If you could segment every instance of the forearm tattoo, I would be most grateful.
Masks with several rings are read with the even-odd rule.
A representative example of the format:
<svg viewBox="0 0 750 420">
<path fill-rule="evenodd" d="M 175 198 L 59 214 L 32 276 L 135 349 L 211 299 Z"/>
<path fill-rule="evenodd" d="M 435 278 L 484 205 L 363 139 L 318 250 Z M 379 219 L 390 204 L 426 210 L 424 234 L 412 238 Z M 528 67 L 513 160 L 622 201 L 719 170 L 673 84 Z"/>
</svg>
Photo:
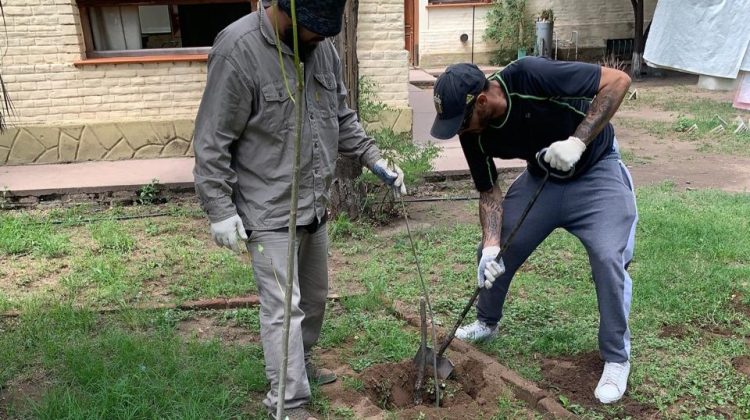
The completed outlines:
<svg viewBox="0 0 750 420">
<path fill-rule="evenodd" d="M 607 88 L 599 92 L 592 102 L 587 114 L 583 121 L 579 125 L 575 131 L 574 136 L 580 139 L 588 146 L 607 124 L 617 110 L 624 97 L 625 92 L 620 92 L 619 89 L 611 88 Z"/>
<path fill-rule="evenodd" d="M 500 246 L 500 240 L 502 221 L 502 207 L 501 202 L 502 196 L 502 192 L 499 187 L 495 186 L 491 191 L 480 193 L 479 205 L 480 221 L 482 228 L 483 239 L 483 247 L 492 246 Z"/>
</svg>

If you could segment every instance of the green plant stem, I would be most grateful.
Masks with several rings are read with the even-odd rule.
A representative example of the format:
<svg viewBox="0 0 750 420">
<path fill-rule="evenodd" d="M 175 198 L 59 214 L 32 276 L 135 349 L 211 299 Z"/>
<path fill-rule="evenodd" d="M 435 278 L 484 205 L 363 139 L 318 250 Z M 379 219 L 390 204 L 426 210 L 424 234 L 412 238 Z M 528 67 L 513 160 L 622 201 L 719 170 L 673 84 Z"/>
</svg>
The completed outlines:
<svg viewBox="0 0 750 420">
<path fill-rule="evenodd" d="M 289 349 L 289 336 L 294 273 L 295 273 L 296 225 L 297 217 L 300 173 L 302 122 L 302 103 L 304 87 L 304 73 L 300 59 L 298 37 L 298 30 L 296 14 L 296 0 L 291 0 L 291 16 L 293 33 L 294 55 L 294 61 L 297 78 L 297 86 L 295 106 L 296 116 L 296 127 L 294 151 L 294 167 L 291 197 L 290 214 L 288 227 L 289 235 L 288 244 L 286 290 L 284 297 L 284 315 L 282 335 L 282 363 L 279 373 L 280 377 L 277 396 L 277 419 L 282 419 L 284 410 L 286 381 Z"/>
<path fill-rule="evenodd" d="M 282 77 L 284 81 L 285 88 L 291 99 L 295 102 L 295 98 L 292 94 L 291 90 L 287 76 L 284 62 L 283 57 L 279 31 L 278 26 L 278 17 L 277 12 L 274 15 L 274 23 L 277 49 L 280 67 L 281 67 Z M 274 1 L 274 5 L 277 5 L 277 1 Z M 263 8 L 261 7 L 258 9 L 263 10 Z"/>
</svg>

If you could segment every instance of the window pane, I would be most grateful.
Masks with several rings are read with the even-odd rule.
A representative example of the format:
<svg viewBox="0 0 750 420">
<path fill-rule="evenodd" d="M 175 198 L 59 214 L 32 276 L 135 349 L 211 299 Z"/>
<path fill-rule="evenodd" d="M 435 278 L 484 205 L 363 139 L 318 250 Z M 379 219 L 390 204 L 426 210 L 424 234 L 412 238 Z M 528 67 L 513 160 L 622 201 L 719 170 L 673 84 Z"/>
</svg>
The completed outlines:
<svg viewBox="0 0 750 420">
<path fill-rule="evenodd" d="M 243 16 L 250 13 L 250 4 L 246 2 L 240 3 L 197 5 L 182 5 L 178 6 L 179 12 L 179 19 L 182 32 L 182 47 L 204 47 L 213 45 L 214 39 L 219 32 L 227 26 Z"/>
<path fill-rule="evenodd" d="M 140 6 L 139 10 L 141 29 L 141 34 L 163 34 L 172 32 L 171 27 L 169 6 L 165 5 L 160 5 L 156 6 Z"/>
<path fill-rule="evenodd" d="M 210 47 L 219 32 L 234 21 L 251 12 L 251 4 L 245 1 L 233 3 L 181 5 L 166 1 L 162 5 L 102 6 L 89 8 L 89 18 L 95 51 L 115 51 L 145 49 L 198 47 Z"/>
<path fill-rule="evenodd" d="M 110 7 L 102 7 L 92 8 L 90 14 L 91 27 L 94 45 L 96 50 L 119 50 L 138 49 L 142 48 L 139 17 L 138 6 L 114 6 Z"/>
</svg>

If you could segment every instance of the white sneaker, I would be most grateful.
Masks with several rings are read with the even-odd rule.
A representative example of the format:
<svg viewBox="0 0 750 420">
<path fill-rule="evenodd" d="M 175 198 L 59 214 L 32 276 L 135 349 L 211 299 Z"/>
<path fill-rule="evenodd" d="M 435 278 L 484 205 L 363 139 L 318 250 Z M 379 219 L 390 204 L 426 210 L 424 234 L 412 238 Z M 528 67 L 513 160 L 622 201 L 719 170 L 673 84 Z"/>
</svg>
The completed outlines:
<svg viewBox="0 0 750 420">
<path fill-rule="evenodd" d="M 491 327 L 481 321 L 477 320 L 470 324 L 459 328 L 456 333 L 456 338 L 464 341 L 475 342 L 485 341 L 493 338 L 497 335 L 498 329 L 498 325 L 496 325 Z"/>
<path fill-rule="evenodd" d="M 626 390 L 630 367 L 630 361 L 623 362 L 625 363 L 607 362 L 606 361 L 601 378 L 596 388 L 595 393 L 596 398 L 603 404 L 607 404 L 615 402 L 621 399 Z"/>
</svg>

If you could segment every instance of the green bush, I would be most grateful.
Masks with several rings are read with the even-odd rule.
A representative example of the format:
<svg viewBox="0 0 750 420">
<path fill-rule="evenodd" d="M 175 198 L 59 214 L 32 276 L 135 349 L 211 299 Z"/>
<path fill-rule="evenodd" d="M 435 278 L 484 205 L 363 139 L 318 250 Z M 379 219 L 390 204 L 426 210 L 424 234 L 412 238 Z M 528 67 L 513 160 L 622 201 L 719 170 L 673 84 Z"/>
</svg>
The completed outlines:
<svg viewBox="0 0 750 420">
<path fill-rule="evenodd" d="M 396 163 L 404 172 L 406 186 L 412 186 L 423 180 L 424 176 L 433 169 L 432 162 L 439 154 L 439 148 L 431 144 L 425 146 L 414 144 L 411 133 L 397 133 L 389 128 L 374 130 L 369 130 L 368 134 L 373 137 L 384 158 Z M 377 85 L 367 78 L 360 78 L 359 115 L 363 121 L 375 121 L 380 113 L 390 109 L 375 98 L 375 90 Z M 360 180 L 365 182 L 379 185 L 380 181 L 366 170 Z"/>
<path fill-rule="evenodd" d="M 518 49 L 523 48 L 530 54 L 534 44 L 534 26 L 531 18 L 527 12 L 526 0 L 494 0 L 486 16 L 485 39 L 497 43 L 498 49 L 493 58 L 493 64 L 504 65 L 516 59 Z"/>
</svg>

